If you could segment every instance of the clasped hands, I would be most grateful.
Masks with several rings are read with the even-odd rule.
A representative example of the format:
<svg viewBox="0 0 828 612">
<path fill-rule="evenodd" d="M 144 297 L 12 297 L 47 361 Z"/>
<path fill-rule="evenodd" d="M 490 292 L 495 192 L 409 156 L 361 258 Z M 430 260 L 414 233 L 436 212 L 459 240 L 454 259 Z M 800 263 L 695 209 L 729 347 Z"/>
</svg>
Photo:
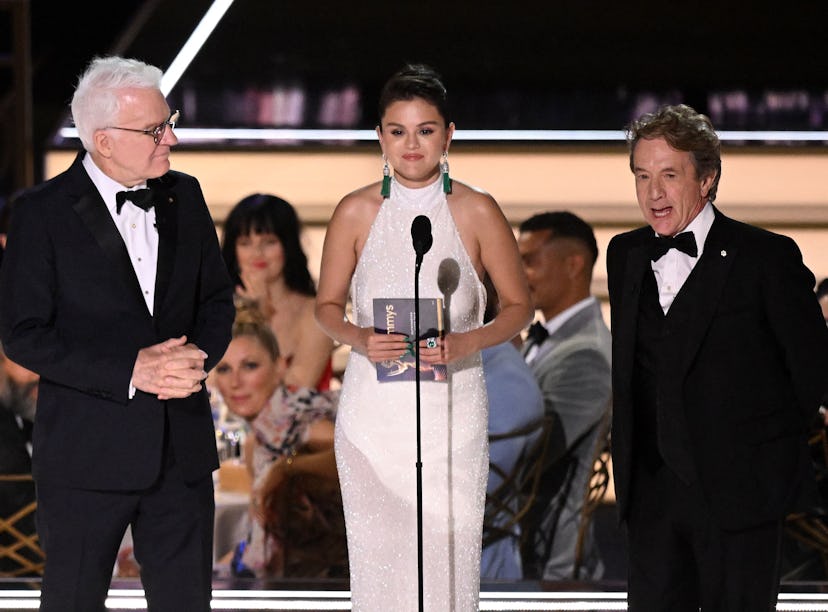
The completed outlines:
<svg viewBox="0 0 828 612">
<path fill-rule="evenodd" d="M 474 348 L 467 334 L 461 333 L 449 333 L 444 336 L 424 339 L 419 340 L 420 358 L 422 362 L 430 364 L 447 364 L 463 358 L 474 352 Z M 397 333 L 387 334 L 374 332 L 373 328 L 363 328 L 365 335 L 365 353 L 372 362 L 378 362 L 399 359 L 408 354 L 414 354 L 414 345 L 407 335 Z"/>
<path fill-rule="evenodd" d="M 204 364 L 207 354 L 192 343 L 187 343 L 186 335 L 141 349 L 138 353 L 132 375 L 132 384 L 135 388 L 148 393 L 157 395 L 160 400 L 186 397 L 201 390 L 203 381 L 207 375 Z"/>
</svg>

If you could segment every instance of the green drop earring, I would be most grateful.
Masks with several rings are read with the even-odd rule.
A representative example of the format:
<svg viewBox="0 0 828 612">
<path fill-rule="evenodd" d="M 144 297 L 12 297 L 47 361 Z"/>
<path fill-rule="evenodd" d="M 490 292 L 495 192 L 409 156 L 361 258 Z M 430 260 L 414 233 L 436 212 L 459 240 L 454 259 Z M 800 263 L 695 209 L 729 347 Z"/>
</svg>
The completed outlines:
<svg viewBox="0 0 828 612">
<path fill-rule="evenodd" d="M 390 197 L 391 178 L 390 173 L 390 169 L 385 155 L 383 155 L 383 176 L 381 190 L 381 195 L 384 199 Z"/>
<path fill-rule="evenodd" d="M 446 194 L 452 194 L 452 186 L 451 179 L 449 173 L 449 166 L 448 162 L 447 151 L 444 151 L 440 164 L 440 170 L 442 174 L 443 188 L 443 192 Z"/>
</svg>

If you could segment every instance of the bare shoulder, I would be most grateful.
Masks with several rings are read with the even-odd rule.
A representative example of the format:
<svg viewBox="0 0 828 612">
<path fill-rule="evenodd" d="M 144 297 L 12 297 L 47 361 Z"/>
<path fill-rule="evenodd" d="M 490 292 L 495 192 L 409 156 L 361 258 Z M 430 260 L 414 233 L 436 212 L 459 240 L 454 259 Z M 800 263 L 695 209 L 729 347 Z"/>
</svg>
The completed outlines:
<svg viewBox="0 0 828 612">
<path fill-rule="evenodd" d="M 335 217 L 344 219 L 347 223 L 371 223 L 376 216 L 382 204 L 383 199 L 380 193 L 380 183 L 376 182 L 368 185 L 351 192 L 342 198 L 338 204 L 334 212 Z"/>
<path fill-rule="evenodd" d="M 449 206 L 454 217 L 458 222 L 468 220 L 473 223 L 492 216 L 502 217 L 502 211 L 493 197 L 485 191 L 479 188 L 471 186 L 456 180 L 452 180 L 452 193 L 448 198 Z"/>
<path fill-rule="evenodd" d="M 496 205 L 496 202 L 490 194 L 481 188 L 464 183 L 453 178 L 452 183 L 452 196 L 457 199 L 465 202 L 476 203 L 487 206 Z"/>
<path fill-rule="evenodd" d="M 343 197 L 336 207 L 327 228 L 326 237 L 326 244 L 337 245 L 337 248 L 352 247 L 354 255 L 358 258 L 370 232 L 371 228 L 384 200 L 380 193 L 380 183 L 373 183 L 352 192 Z"/>
<path fill-rule="evenodd" d="M 481 243 L 499 242 L 501 237 L 510 231 L 502 212 L 494 198 L 486 192 L 456 180 L 452 180 L 452 192 L 447 198 L 448 206 L 466 250 L 480 278 L 486 276 L 482 260 L 482 254 Z"/>
</svg>

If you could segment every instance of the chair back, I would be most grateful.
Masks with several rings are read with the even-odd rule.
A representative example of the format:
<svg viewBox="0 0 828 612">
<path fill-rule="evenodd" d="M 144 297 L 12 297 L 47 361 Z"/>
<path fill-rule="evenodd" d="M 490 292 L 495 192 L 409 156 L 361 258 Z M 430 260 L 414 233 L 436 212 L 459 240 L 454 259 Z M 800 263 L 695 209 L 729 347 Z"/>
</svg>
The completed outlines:
<svg viewBox="0 0 828 612">
<path fill-rule="evenodd" d="M 494 490 L 486 494 L 483 531 L 483 548 L 505 537 L 509 537 L 521 540 L 523 536 L 521 528 L 521 523 L 534 504 L 537 497 L 540 481 L 547 455 L 549 440 L 549 433 L 552 423 L 551 418 L 545 416 L 527 425 L 502 434 L 489 434 L 490 443 L 518 438 L 525 438 L 531 441 L 529 447 L 525 449 L 509 472 L 495 463 L 490 462 L 490 471 L 498 475 L 502 480 Z"/>
<path fill-rule="evenodd" d="M 574 441 L 565 453 L 543 468 L 539 481 L 539 493 L 534 500 L 534 505 L 525 515 L 522 526 L 521 555 L 525 579 L 539 579 L 543 577 L 545 565 L 553 549 L 562 521 L 566 522 L 565 529 L 577 529 L 577 534 L 570 538 L 575 549 L 573 553 L 572 580 L 578 580 L 584 563 L 589 531 L 593 514 L 604 498 L 609 484 L 609 439 L 611 412 L 609 403 L 602 417 L 578 439 Z M 574 511 L 577 516 L 575 520 L 564 518 L 572 512 L 572 499 L 579 499 Z M 584 473 L 584 457 L 591 459 L 591 470 L 589 474 Z M 550 435 L 563 435 L 560 431 L 552 431 Z"/>
<path fill-rule="evenodd" d="M 805 512 L 792 513 L 785 518 L 785 533 L 804 549 L 810 551 L 818 557 L 820 563 L 821 579 L 828 578 L 828 433 L 820 414 L 809 435 L 808 443 L 814 475 L 814 479 L 819 497 L 819 504 Z M 798 574 L 812 564 L 807 559 L 803 566 L 795 567 L 784 576 L 782 580 L 796 580 L 801 579 Z"/>
<path fill-rule="evenodd" d="M 585 489 L 578 530 L 572 578 L 577 581 L 580 577 L 580 571 L 584 561 L 584 551 L 587 535 L 595 511 L 602 503 L 608 489 L 610 479 L 609 472 L 609 465 L 611 458 L 610 449 L 611 411 L 607 410 L 598 425 L 598 431 L 593 454 L 592 472 Z"/>
<path fill-rule="evenodd" d="M 34 483 L 30 474 L 0 474 L 0 498 L 7 501 L 18 499 L 27 500 L 9 513 L 4 510 L 0 515 L 0 577 L 17 577 L 43 575 L 45 555 L 39 544 L 38 536 L 35 529 L 34 515 L 36 510 L 36 502 L 34 498 Z"/>
</svg>

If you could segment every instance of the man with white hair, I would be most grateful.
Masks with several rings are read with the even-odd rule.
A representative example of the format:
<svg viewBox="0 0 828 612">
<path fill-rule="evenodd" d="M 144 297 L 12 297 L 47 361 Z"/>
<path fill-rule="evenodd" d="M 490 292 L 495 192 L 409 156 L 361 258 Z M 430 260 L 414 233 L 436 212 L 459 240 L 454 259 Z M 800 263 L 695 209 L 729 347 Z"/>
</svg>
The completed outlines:
<svg viewBox="0 0 828 612">
<path fill-rule="evenodd" d="M 217 466 L 214 430 L 203 378 L 227 348 L 233 317 L 232 286 L 221 258 L 214 226 L 196 179 L 170 170 L 169 149 L 178 142 L 173 131 L 179 112 L 171 112 L 159 88 L 161 70 L 136 60 L 111 57 L 94 59 L 78 81 L 71 109 L 84 149 L 66 172 L 21 195 L 16 204 L 0 278 L 0 332 L 5 350 L 12 359 L 41 376 L 33 443 L 33 470 L 38 494 L 38 533 L 47 557 L 42 586 L 41 610 L 103 611 L 119 542 L 130 525 L 150 610 L 209 611 L 214 503 L 211 473 Z"/>
</svg>

